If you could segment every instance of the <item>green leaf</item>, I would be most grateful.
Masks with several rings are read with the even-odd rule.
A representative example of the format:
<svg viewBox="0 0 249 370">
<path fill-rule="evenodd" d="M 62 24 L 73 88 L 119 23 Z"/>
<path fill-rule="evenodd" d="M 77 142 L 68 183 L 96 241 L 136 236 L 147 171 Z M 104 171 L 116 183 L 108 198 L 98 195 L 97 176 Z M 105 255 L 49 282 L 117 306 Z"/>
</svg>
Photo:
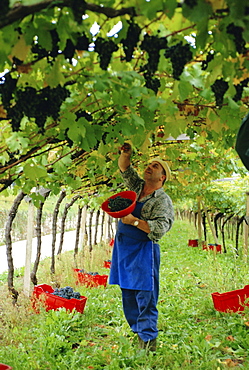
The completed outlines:
<svg viewBox="0 0 249 370">
<path fill-rule="evenodd" d="M 208 28 L 208 23 L 206 22 L 198 22 L 197 27 L 197 34 L 195 40 L 196 47 L 201 50 L 202 50 L 205 48 L 207 41 L 209 37 Z"/>
<path fill-rule="evenodd" d="M 14 132 L 13 134 L 6 139 L 6 143 L 10 151 L 14 152 L 17 151 L 23 151 L 23 149 L 27 148 L 30 142 L 28 138 L 23 137 L 22 134 L 18 133 L 19 132 Z"/>
<path fill-rule="evenodd" d="M 198 4 L 192 8 L 188 6 L 183 3 L 182 8 L 183 16 L 189 19 L 193 22 L 205 24 L 203 23 L 207 23 L 209 16 L 211 16 L 213 11 L 211 5 L 205 1 L 201 0 L 198 0 Z"/>
<path fill-rule="evenodd" d="M 59 125 L 60 125 L 60 129 L 65 130 L 75 124 L 76 116 L 75 114 L 69 111 L 64 111 L 63 114 L 63 116 L 61 117 Z"/>
<path fill-rule="evenodd" d="M 167 17 L 171 19 L 173 17 L 175 10 L 177 7 L 177 1 L 175 0 L 163 0 L 164 12 L 166 13 Z"/>
<path fill-rule="evenodd" d="M 47 172 L 45 168 L 41 166 L 34 163 L 29 164 L 28 162 L 23 168 L 24 173 L 26 176 L 27 177 L 32 180 L 38 180 L 38 179 L 46 176 L 47 174 Z"/>
<path fill-rule="evenodd" d="M 149 111 L 153 112 L 157 109 L 159 104 L 158 103 L 158 99 L 156 97 L 152 97 L 148 99 L 144 99 L 144 101 L 143 101 L 145 106 Z"/>
<path fill-rule="evenodd" d="M 239 110 L 240 107 L 239 106 L 231 97 L 228 97 L 228 106 L 233 110 Z"/>
<path fill-rule="evenodd" d="M 54 64 L 53 62 L 52 68 L 49 74 L 47 75 L 45 80 L 50 87 L 53 88 L 58 87 L 56 86 L 61 85 L 63 86 L 65 82 L 65 79 L 64 74 L 63 74 L 61 69 L 60 68 L 61 63 L 60 62 L 60 58 L 57 58 L 57 59 Z"/>
<path fill-rule="evenodd" d="M 158 0 L 156 1 L 149 1 L 145 3 L 144 2 L 140 5 L 144 5 L 141 8 L 142 14 L 146 17 L 151 20 L 152 19 L 156 17 L 158 11 L 161 11 L 163 8 L 163 2 L 162 0 Z M 141 3 L 141 0 L 140 1 Z"/>
<path fill-rule="evenodd" d="M 191 84 L 189 82 L 185 81 L 180 81 L 179 85 L 178 86 L 180 96 L 180 100 L 183 101 L 186 99 L 187 99 L 188 95 L 189 95 L 193 88 Z"/>
<path fill-rule="evenodd" d="M 143 126 L 144 128 L 144 120 L 136 114 L 132 113 L 131 116 L 131 118 L 133 122 L 135 125 L 136 126 Z"/>
</svg>

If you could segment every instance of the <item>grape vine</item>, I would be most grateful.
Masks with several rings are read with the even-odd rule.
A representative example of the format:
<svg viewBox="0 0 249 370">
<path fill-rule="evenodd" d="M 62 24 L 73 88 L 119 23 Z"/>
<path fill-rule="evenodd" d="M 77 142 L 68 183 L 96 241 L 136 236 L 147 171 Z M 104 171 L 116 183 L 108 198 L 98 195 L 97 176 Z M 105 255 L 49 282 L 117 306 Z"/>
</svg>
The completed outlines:
<svg viewBox="0 0 249 370">
<path fill-rule="evenodd" d="M 4 109 L 8 109 L 10 107 L 11 101 L 13 97 L 13 94 L 16 88 L 17 80 L 18 79 L 13 79 L 10 73 L 6 73 L 0 80 L 0 95 Z"/>
<path fill-rule="evenodd" d="M 224 79 L 220 78 L 215 81 L 213 85 L 211 85 L 211 88 L 214 93 L 217 107 L 221 107 L 223 103 L 223 100 L 225 92 L 227 91 L 229 86 L 228 87 L 228 82 L 223 80 Z"/>
<path fill-rule="evenodd" d="M 128 62 L 131 61 L 133 54 L 134 51 L 136 46 L 139 41 L 140 33 L 141 33 L 141 29 L 137 24 L 132 21 L 128 21 L 129 25 L 127 32 L 126 38 L 121 40 L 121 45 L 122 43 L 124 51 L 126 58 L 125 56 L 125 60 Z"/>
<path fill-rule="evenodd" d="M 47 118 L 51 117 L 56 121 L 59 117 L 59 113 L 61 105 L 70 94 L 68 90 L 64 87 L 59 85 L 55 88 L 45 87 L 44 89 L 38 90 L 32 87 L 27 86 L 23 89 L 19 89 L 15 91 L 15 104 L 11 105 L 8 103 L 5 107 L 7 114 L 7 119 L 11 120 L 12 130 L 15 131 L 19 131 L 21 121 L 24 116 L 28 117 L 29 119 L 34 118 L 37 126 L 40 128 L 40 132 L 44 134 L 44 128 Z"/>
<path fill-rule="evenodd" d="M 208 64 L 214 59 L 214 52 L 209 51 L 207 55 L 205 60 L 203 60 L 201 66 L 202 70 L 206 70 L 208 68 Z"/>
<path fill-rule="evenodd" d="M 109 64 L 111 60 L 112 54 L 114 52 L 118 50 L 118 46 L 111 40 L 106 40 L 101 37 L 98 37 L 95 42 L 95 50 L 98 54 L 100 59 L 100 65 L 101 69 L 106 70 L 107 70 Z"/>
<path fill-rule="evenodd" d="M 179 42 L 179 43 L 170 47 L 166 48 L 165 55 L 164 53 L 165 57 L 170 59 L 172 64 L 173 72 L 173 78 L 177 80 L 179 80 L 182 73 L 186 64 L 187 64 L 190 60 L 191 62 L 193 54 L 190 48 L 190 45 L 188 44 L 183 45 L 182 41 Z"/>
<path fill-rule="evenodd" d="M 198 1 L 196 0 L 184 0 L 184 4 L 188 6 L 188 7 L 192 9 L 193 8 L 198 4 Z"/>
<path fill-rule="evenodd" d="M 167 39 L 165 38 L 160 38 L 156 36 L 146 34 L 141 44 L 141 49 L 146 51 L 148 54 L 148 63 L 142 69 L 147 70 L 153 73 L 157 70 L 160 56 L 160 50 L 165 49 L 166 49 L 167 45 Z"/>
<path fill-rule="evenodd" d="M 246 79 L 241 82 L 241 83 L 234 86 L 236 90 L 236 94 L 234 95 L 233 100 L 236 102 L 241 100 L 244 88 L 245 87 L 248 85 L 249 79 L 249 78 Z"/>
<path fill-rule="evenodd" d="M 2 0 L 1 3 L 1 8 L 0 19 L 3 19 L 9 11 L 10 10 L 9 1 L 10 0 Z"/>
<path fill-rule="evenodd" d="M 76 121 L 78 121 L 80 117 L 83 117 L 89 122 L 93 121 L 93 116 L 89 113 L 84 110 L 77 110 L 79 111 L 75 112 L 77 119 L 76 117 Z"/>
<path fill-rule="evenodd" d="M 242 34 L 243 32 L 243 28 L 238 26 L 235 26 L 234 23 L 230 23 L 227 27 L 227 33 L 233 36 L 233 40 L 235 44 L 236 49 L 238 53 L 244 53 L 246 50 L 246 43 L 244 39 Z"/>
</svg>

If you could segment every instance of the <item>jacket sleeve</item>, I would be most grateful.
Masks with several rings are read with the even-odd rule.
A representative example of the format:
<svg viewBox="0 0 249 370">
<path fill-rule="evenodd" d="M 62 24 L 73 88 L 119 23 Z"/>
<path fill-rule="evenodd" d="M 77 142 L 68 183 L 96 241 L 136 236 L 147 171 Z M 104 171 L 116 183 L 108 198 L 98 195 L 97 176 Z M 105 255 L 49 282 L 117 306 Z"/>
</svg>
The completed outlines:
<svg viewBox="0 0 249 370">
<path fill-rule="evenodd" d="M 238 132 L 236 140 L 235 149 L 237 152 L 241 160 L 245 167 L 249 170 L 249 112 L 244 118 L 242 121 L 240 128 Z"/>
</svg>

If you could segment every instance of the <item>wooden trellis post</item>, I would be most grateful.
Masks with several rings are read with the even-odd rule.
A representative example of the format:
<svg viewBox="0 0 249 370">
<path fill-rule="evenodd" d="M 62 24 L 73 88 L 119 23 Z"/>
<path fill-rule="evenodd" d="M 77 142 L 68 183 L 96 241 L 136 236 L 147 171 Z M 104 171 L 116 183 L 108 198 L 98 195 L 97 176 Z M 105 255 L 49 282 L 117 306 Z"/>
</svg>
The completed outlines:
<svg viewBox="0 0 249 370">
<path fill-rule="evenodd" d="M 30 295 L 30 286 L 31 276 L 30 278 L 31 271 L 31 267 L 32 247 L 32 243 L 34 227 L 34 206 L 32 202 L 33 201 L 29 201 L 28 213 L 27 228 L 27 232 L 26 253 L 25 265 L 24 278 L 24 290 L 23 290 L 25 295 L 28 296 Z"/>
<path fill-rule="evenodd" d="M 207 211 L 206 206 L 202 203 L 204 211 L 206 215 L 209 225 L 211 231 L 213 236 L 213 238 L 215 242 L 215 244 L 219 244 L 218 242 L 218 238 L 217 238 L 215 230 L 213 225 L 211 221 L 209 213 Z"/>
<path fill-rule="evenodd" d="M 201 198 L 199 197 L 197 198 L 198 204 L 198 208 L 197 221 L 198 237 L 198 244 L 201 245 L 202 241 L 202 225 L 201 208 Z"/>
<path fill-rule="evenodd" d="M 87 213 L 87 207 L 85 204 L 82 211 L 81 223 L 80 232 L 80 240 L 79 245 L 81 250 L 82 249 L 84 252 L 84 247 L 86 240 L 86 231 Z"/>
<path fill-rule="evenodd" d="M 244 244 L 243 253 L 243 257 L 245 261 L 246 262 L 247 262 L 248 256 L 248 234 L 249 228 L 247 223 L 245 221 L 244 223 Z M 249 192 L 246 192 L 246 213 L 247 221 L 249 218 Z"/>
<path fill-rule="evenodd" d="M 109 214 L 105 213 L 104 218 L 104 229 L 103 238 L 104 242 L 106 242 L 108 238 L 108 215 Z"/>
</svg>

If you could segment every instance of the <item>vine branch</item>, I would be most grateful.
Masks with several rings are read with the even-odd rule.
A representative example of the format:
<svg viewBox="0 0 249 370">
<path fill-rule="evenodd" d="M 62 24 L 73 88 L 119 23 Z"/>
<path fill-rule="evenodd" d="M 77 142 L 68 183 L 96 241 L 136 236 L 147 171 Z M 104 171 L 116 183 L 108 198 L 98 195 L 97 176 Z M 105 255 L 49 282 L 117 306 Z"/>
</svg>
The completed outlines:
<svg viewBox="0 0 249 370">
<path fill-rule="evenodd" d="M 72 7 L 72 0 L 60 0 L 56 1 L 52 0 L 44 0 L 39 3 L 30 5 L 23 5 L 19 4 L 11 9 L 6 15 L 6 17 L 0 21 L 0 29 L 17 21 L 21 20 L 26 17 L 34 14 L 43 10 L 47 8 L 60 7 L 60 8 L 67 7 Z M 132 17 L 137 15 L 134 7 L 129 7 L 125 8 L 125 7 L 118 9 L 114 9 L 110 7 L 104 7 L 91 3 L 84 3 L 84 9 L 97 13 L 106 15 L 109 18 L 115 18 L 119 16 L 128 15 L 132 16 Z"/>
</svg>

